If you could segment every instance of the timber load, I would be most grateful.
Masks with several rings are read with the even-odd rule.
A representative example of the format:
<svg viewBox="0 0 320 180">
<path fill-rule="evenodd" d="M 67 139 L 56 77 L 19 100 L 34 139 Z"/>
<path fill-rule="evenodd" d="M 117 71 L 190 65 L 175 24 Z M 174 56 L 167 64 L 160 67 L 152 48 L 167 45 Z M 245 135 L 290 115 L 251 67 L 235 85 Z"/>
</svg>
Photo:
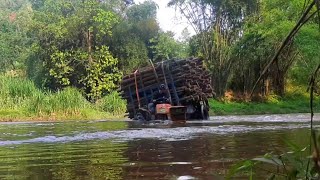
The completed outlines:
<svg viewBox="0 0 320 180">
<path fill-rule="evenodd" d="M 190 58 L 189 59 L 179 60 L 174 59 L 165 61 L 139 69 L 134 72 L 123 77 L 121 84 L 121 96 L 127 100 L 127 110 L 129 114 L 129 118 L 133 119 L 138 108 L 145 107 L 152 101 L 155 92 L 157 92 L 160 84 L 165 84 L 170 92 L 169 95 L 170 101 L 172 105 L 182 105 L 186 106 L 190 104 L 196 104 L 201 101 L 207 102 L 207 99 L 213 97 L 213 90 L 210 84 L 211 80 L 209 72 L 205 69 L 202 58 Z"/>
</svg>

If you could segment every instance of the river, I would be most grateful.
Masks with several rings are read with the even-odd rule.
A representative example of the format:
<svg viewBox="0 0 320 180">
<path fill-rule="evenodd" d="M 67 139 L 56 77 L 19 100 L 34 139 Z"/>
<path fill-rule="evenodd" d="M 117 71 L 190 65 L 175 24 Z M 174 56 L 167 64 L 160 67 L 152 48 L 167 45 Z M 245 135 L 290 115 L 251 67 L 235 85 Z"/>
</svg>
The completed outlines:
<svg viewBox="0 0 320 180">
<path fill-rule="evenodd" d="M 226 116 L 216 116 L 207 121 L 189 121 L 185 123 L 175 124 L 167 121 L 144 124 L 133 122 L 128 120 L 118 121 L 89 121 L 55 122 L 13 123 L 0 123 L 0 179 L 218 179 L 224 176 L 231 165 L 241 160 L 248 159 L 263 155 L 268 152 L 284 152 L 288 150 L 284 142 L 285 139 L 290 139 L 303 147 L 308 146 L 310 114 L 291 114 L 289 115 Z M 320 127 L 320 114 L 315 115 L 315 127 Z"/>
</svg>

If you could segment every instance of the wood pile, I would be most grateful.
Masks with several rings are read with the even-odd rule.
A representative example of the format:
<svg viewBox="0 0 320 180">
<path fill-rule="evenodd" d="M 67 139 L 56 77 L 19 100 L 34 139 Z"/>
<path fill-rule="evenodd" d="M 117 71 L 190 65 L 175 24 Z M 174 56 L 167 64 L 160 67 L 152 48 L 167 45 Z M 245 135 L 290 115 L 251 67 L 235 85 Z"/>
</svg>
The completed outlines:
<svg viewBox="0 0 320 180">
<path fill-rule="evenodd" d="M 204 68 L 202 59 L 196 58 L 189 58 L 191 59 L 179 60 L 169 60 L 139 69 L 134 73 L 124 76 L 121 85 L 121 94 L 123 98 L 127 100 L 127 109 L 129 114 L 129 118 L 134 118 L 135 111 L 140 107 L 147 107 L 148 103 L 152 102 L 153 94 L 157 92 L 160 84 L 166 84 L 170 93 L 170 98 L 173 105 L 188 105 L 189 103 L 196 102 L 210 98 L 213 96 L 213 91 L 210 84 L 211 80 L 209 72 Z"/>
</svg>

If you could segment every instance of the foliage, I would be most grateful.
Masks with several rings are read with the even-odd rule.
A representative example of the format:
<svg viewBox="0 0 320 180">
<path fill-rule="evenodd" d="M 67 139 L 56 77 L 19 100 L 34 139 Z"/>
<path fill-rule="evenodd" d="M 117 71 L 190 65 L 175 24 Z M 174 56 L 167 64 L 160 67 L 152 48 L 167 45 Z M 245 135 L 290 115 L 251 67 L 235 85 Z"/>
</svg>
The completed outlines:
<svg viewBox="0 0 320 180">
<path fill-rule="evenodd" d="M 25 79 L 17 78 L 13 77 L 9 77 L 1 75 L 0 78 L 0 90 L 1 88 L 0 95 L 0 102 L 2 106 L 3 109 L 7 108 L 10 109 L 17 109 L 23 106 L 23 104 L 27 99 L 31 98 L 35 94 L 39 93 L 39 91 L 34 85 L 34 83 Z"/>
<path fill-rule="evenodd" d="M 37 113 L 41 115 L 42 114 L 50 114 L 55 113 L 62 112 L 65 114 L 79 113 L 81 109 L 89 108 L 90 107 L 90 103 L 84 98 L 80 92 L 73 88 L 67 88 L 62 91 L 58 91 L 58 92 L 53 94 L 39 93 L 34 94 L 34 96 L 27 102 L 27 106 L 28 112 Z"/>
<path fill-rule="evenodd" d="M 127 12 L 128 20 L 131 21 L 138 23 L 136 22 L 141 22 L 147 19 L 154 19 L 156 18 L 157 10 L 157 4 L 153 1 L 149 0 L 140 4 L 131 6 L 128 10 Z"/>
<path fill-rule="evenodd" d="M 137 4 L 132 6 L 128 8 L 127 13 L 127 18 L 128 22 L 131 26 L 131 32 L 132 32 L 143 41 L 147 44 L 148 44 L 149 40 L 154 37 L 158 34 L 160 30 L 159 25 L 156 20 L 157 5 L 155 2 L 148 0 L 150 1 L 146 1 L 141 4 Z"/>
<path fill-rule="evenodd" d="M 160 28 L 156 20 L 157 5 L 152 1 L 146 1 L 142 3 L 130 6 L 124 11 L 125 15 L 121 20 L 121 21 L 113 30 L 113 35 L 108 44 L 110 44 L 110 49 L 119 60 L 119 67 L 124 73 L 128 73 L 133 71 L 139 67 L 147 65 L 149 59 L 153 59 L 153 54 L 150 45 L 150 39 L 156 36 L 159 32 Z"/>
<path fill-rule="evenodd" d="M 187 48 L 185 44 L 181 42 L 177 42 L 175 39 L 174 40 L 173 33 L 169 32 L 165 32 L 167 33 L 161 33 L 156 37 L 151 39 L 150 42 L 154 44 L 154 45 L 150 47 L 154 50 L 153 51 L 155 61 L 159 61 L 167 59 L 178 58 L 176 57 L 185 58 L 187 57 Z"/>
<path fill-rule="evenodd" d="M 120 70 L 125 73 L 127 73 L 131 72 L 135 69 L 136 69 L 140 66 L 145 66 L 148 61 L 149 57 L 148 56 L 148 51 L 147 46 L 143 40 L 139 36 L 135 35 L 135 33 L 130 24 L 129 25 L 127 21 L 124 21 L 114 28 L 113 35 L 112 39 L 110 43 L 111 44 L 110 49 L 118 59 L 119 61 L 118 65 Z"/>
<path fill-rule="evenodd" d="M 88 58 L 92 58 L 96 61 L 92 61 L 86 68 L 87 72 L 83 74 L 83 76 L 77 81 L 85 85 L 86 94 L 92 99 L 100 98 L 105 92 L 110 92 L 117 87 L 115 82 L 120 81 L 121 77 L 121 73 L 119 73 L 117 67 L 116 67 L 118 60 L 112 57 L 106 46 L 102 46 L 101 49 L 97 49 L 95 53 L 90 57 L 90 55 L 87 55 L 87 58 L 81 59 L 80 58 L 84 56 L 84 54 L 80 55 L 79 60 L 85 61 Z"/>
<path fill-rule="evenodd" d="M 260 102 L 242 102 L 241 99 L 237 101 L 234 99 L 227 100 L 219 101 L 212 99 L 209 100 L 210 110 L 211 115 L 239 115 L 262 114 L 275 114 L 298 113 L 307 113 L 310 111 L 309 104 L 309 97 L 304 86 L 299 89 L 297 88 L 291 88 L 286 91 L 286 95 L 284 97 L 280 97 L 275 95 L 270 95 L 268 96 Z M 315 112 L 320 112 L 320 103 L 315 103 L 315 108 Z M 319 97 L 315 97 L 315 102 L 319 102 L 320 101 Z"/>
<path fill-rule="evenodd" d="M 300 16 L 304 1 L 296 0 L 289 1 L 277 0 L 264 1 L 250 0 L 242 0 L 238 1 L 230 0 L 221 1 L 215 0 L 171 0 L 169 5 L 173 6 L 185 16 L 197 34 L 189 38 L 189 33 L 184 29 L 182 40 L 178 41 L 173 38 L 173 32 L 163 32 L 160 28 L 156 18 L 158 7 L 154 1 L 145 1 L 139 4 L 133 4 L 133 0 L 112 0 L 108 1 L 82 0 L 0 0 L 0 72 L 6 73 L 17 72 L 21 75 L 26 74 L 39 88 L 60 93 L 67 87 L 77 88 L 85 97 L 93 102 L 107 95 L 117 89 L 122 74 L 127 74 L 140 67 L 148 65 L 150 59 L 157 61 L 173 58 L 184 58 L 188 56 L 202 56 L 206 61 L 206 66 L 212 73 L 212 83 L 218 96 L 223 97 L 227 88 L 244 96 L 248 95 L 261 71 L 288 32 L 294 25 Z M 298 93 L 296 98 L 287 90 L 292 85 L 297 86 L 305 83 L 309 79 L 309 74 L 319 62 L 319 40 L 320 34 L 318 30 L 317 18 L 311 17 L 311 21 L 303 27 L 289 46 L 280 57 L 280 63 L 274 64 L 260 83 L 256 93 L 263 99 L 267 99 L 266 104 L 244 103 L 225 103 L 222 109 L 215 109 L 217 114 L 233 113 L 232 108 L 238 109 L 240 113 L 271 112 L 276 113 L 300 111 L 306 112 L 306 98 Z M 20 102 L 24 102 L 30 96 L 10 96 L 4 89 L 2 101 L 8 109 L 20 107 Z M 20 80 L 12 79 L 13 88 L 18 94 L 29 90 L 33 92 L 44 93 L 29 83 L 18 86 Z M 276 105 L 283 108 L 278 110 L 269 106 Z M 212 101 L 214 106 L 220 103 Z M 251 111 L 244 110 L 251 107 Z M 251 104 L 258 105 L 254 108 Z"/>
<path fill-rule="evenodd" d="M 279 155 L 275 155 L 274 153 L 267 153 L 262 157 L 254 158 L 250 160 L 243 161 L 236 164 L 230 169 L 226 179 L 230 179 L 236 175 L 242 173 L 244 173 L 248 175 L 251 180 L 254 177 L 259 175 L 259 173 L 264 174 L 269 174 L 269 179 L 318 179 L 319 177 L 318 171 L 316 168 L 319 166 L 313 163 L 310 163 L 310 157 L 308 156 L 309 148 L 305 147 L 300 147 L 294 143 L 289 140 L 285 140 L 285 142 L 290 149 L 290 151 Z"/>
<path fill-rule="evenodd" d="M 101 99 L 96 103 L 99 108 L 104 111 L 108 112 L 112 112 L 113 115 L 121 115 L 125 114 L 126 110 L 126 101 L 120 98 L 122 97 L 116 92 L 112 92 Z"/>
<path fill-rule="evenodd" d="M 115 88 L 115 84 L 120 80 L 121 76 L 117 68 L 117 59 L 113 57 L 109 51 L 108 47 L 101 43 L 106 38 L 112 35 L 112 26 L 118 21 L 116 15 L 112 12 L 103 9 L 99 3 L 95 1 L 53 1 L 47 0 L 41 11 L 36 12 L 32 31 L 34 35 L 38 40 L 34 47 L 34 53 L 37 54 L 39 59 L 35 62 L 43 64 L 43 81 L 46 86 L 52 89 L 59 89 L 71 85 L 82 89 L 90 100 L 95 100 Z"/>
<path fill-rule="evenodd" d="M 223 96 L 225 91 L 227 88 L 227 84 L 231 76 L 232 68 L 235 60 L 231 55 L 233 49 L 233 45 L 241 38 L 245 18 L 252 12 L 251 7 L 255 7 L 256 3 L 255 1 L 237 1 L 229 0 L 225 1 L 197 0 L 171 0 L 169 4 L 171 6 L 175 6 L 188 20 L 191 26 L 193 27 L 197 34 L 197 40 L 200 42 L 199 45 L 200 54 L 205 58 L 207 65 L 212 74 L 212 84 L 218 97 Z"/>
<path fill-rule="evenodd" d="M 4 1 L 0 1 L 0 10 L 1 8 L 0 15 L 0 72 L 4 72 L 15 69 L 22 69 L 25 61 L 29 53 L 30 49 L 28 46 L 30 45 L 30 39 L 27 35 L 27 31 L 28 25 L 31 22 L 32 10 L 29 4 L 24 0 L 19 1 L 15 1 L 8 3 L 10 2 Z"/>
<path fill-rule="evenodd" d="M 203 55 L 201 51 L 201 44 L 200 37 L 201 39 L 200 35 L 195 35 L 191 37 L 188 42 L 189 48 L 189 52 L 188 52 L 190 56 L 198 57 L 202 57 Z"/>
<path fill-rule="evenodd" d="M 0 102 L 2 105 L 0 109 L 0 115 L 2 120 L 7 118 L 12 119 L 39 118 L 37 117 L 52 119 L 56 119 L 60 117 L 64 119 L 76 118 L 77 119 L 93 119 L 111 117 L 118 117 L 124 114 L 126 106 L 125 102 L 119 98 L 118 94 L 114 92 L 107 96 L 103 99 L 98 101 L 103 103 L 92 104 L 88 101 L 85 98 L 76 88 L 65 88 L 64 90 L 53 93 L 49 91 L 43 91 L 37 88 L 33 82 L 27 79 L 16 77 L 10 77 L 2 75 L 0 77 L 0 86 L 1 90 L 0 95 Z"/>
<path fill-rule="evenodd" d="M 310 76 L 310 72 L 313 72 L 315 67 L 316 67 L 320 60 L 319 59 L 320 45 L 319 41 L 320 37 L 319 26 L 313 23 L 310 23 L 301 28 L 300 32 L 296 38 L 296 43 L 300 53 L 298 57 L 297 56 L 297 60 L 289 71 L 289 77 L 292 82 L 296 85 L 303 84 L 308 81 Z"/>
</svg>

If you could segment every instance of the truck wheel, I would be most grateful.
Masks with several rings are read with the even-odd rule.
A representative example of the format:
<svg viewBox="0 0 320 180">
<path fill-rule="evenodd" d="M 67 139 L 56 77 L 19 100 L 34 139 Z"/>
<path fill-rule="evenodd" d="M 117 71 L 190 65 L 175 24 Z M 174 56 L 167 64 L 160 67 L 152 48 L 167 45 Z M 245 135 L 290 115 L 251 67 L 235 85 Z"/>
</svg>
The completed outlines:
<svg viewBox="0 0 320 180">
<path fill-rule="evenodd" d="M 204 120 L 208 120 L 209 118 L 208 110 L 206 106 L 207 105 L 201 104 L 201 111 L 202 119 Z"/>
<path fill-rule="evenodd" d="M 138 112 L 135 116 L 135 119 L 139 121 L 145 121 L 146 120 L 142 113 Z"/>
</svg>

